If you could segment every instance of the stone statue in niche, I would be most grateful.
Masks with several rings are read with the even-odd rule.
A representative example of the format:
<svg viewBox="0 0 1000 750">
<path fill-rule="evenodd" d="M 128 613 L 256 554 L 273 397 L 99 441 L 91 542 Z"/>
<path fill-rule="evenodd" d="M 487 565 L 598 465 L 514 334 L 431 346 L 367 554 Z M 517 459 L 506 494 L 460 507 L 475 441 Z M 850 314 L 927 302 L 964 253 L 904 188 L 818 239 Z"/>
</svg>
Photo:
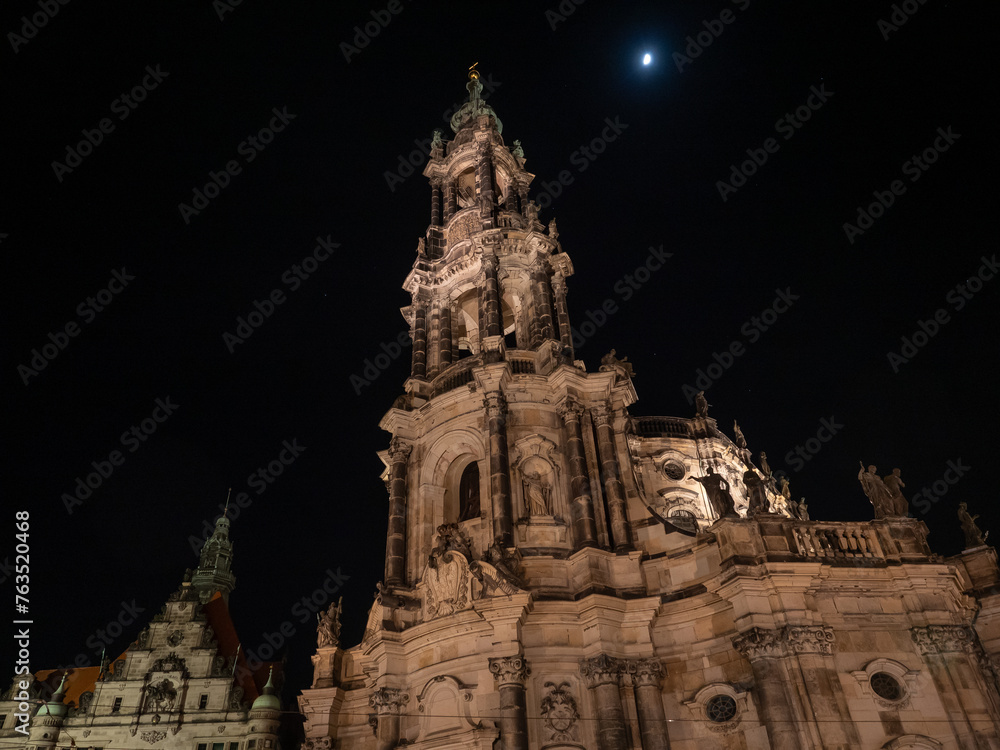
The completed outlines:
<svg viewBox="0 0 1000 750">
<path fill-rule="evenodd" d="M 341 628 L 340 618 L 342 609 L 342 604 L 343 596 L 336 603 L 332 603 L 326 611 L 317 615 L 318 622 L 317 631 L 317 648 L 335 647 L 339 646 L 339 640 Z"/>
<path fill-rule="evenodd" d="M 523 474 L 522 479 L 525 504 L 531 516 L 540 516 L 551 515 L 551 506 L 550 499 L 551 489 L 539 472 L 529 472 Z"/>
<path fill-rule="evenodd" d="M 728 483 L 709 466 L 706 475 L 702 477 L 690 477 L 688 481 L 698 482 L 704 486 L 710 502 L 717 516 L 721 518 L 736 516 L 735 503 L 730 493 L 730 488 Z"/>
<path fill-rule="evenodd" d="M 965 538 L 965 549 L 968 549 L 985 545 L 989 532 L 983 534 L 976 524 L 976 520 L 980 516 L 970 514 L 967 510 L 967 503 L 961 501 L 958 508 L 958 515 Z"/>
</svg>

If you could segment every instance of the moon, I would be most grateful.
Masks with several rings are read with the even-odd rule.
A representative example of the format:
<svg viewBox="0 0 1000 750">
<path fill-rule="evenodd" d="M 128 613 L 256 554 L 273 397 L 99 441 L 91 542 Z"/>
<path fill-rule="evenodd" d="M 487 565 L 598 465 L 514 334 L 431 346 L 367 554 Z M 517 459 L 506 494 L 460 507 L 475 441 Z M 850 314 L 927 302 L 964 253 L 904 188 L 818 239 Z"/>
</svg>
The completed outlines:
<svg viewBox="0 0 1000 750">
<path fill-rule="evenodd" d="M 647 66 L 651 64 L 652 60 L 652 55 L 649 53 L 645 53 L 642 59 L 642 61 L 643 65 Z"/>
</svg>

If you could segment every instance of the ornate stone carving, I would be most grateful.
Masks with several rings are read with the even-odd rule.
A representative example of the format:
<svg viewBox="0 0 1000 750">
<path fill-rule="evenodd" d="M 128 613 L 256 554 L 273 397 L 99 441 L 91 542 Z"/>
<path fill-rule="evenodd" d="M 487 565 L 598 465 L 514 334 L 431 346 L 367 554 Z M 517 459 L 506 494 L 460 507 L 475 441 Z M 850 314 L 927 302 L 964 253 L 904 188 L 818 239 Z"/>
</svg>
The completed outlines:
<svg viewBox="0 0 1000 750">
<path fill-rule="evenodd" d="M 305 746 L 306 750 L 331 750 L 332 744 L 332 738 L 328 737 L 308 738 L 305 741 Z M 377 717 L 375 717 L 376 722 L 377 724 Z"/>
<path fill-rule="evenodd" d="M 229 708 L 232 710 L 239 710 L 243 705 L 243 701 L 244 689 L 239 686 L 234 686 L 231 690 L 229 698 Z"/>
<path fill-rule="evenodd" d="M 789 626 L 784 629 L 787 643 L 790 650 L 795 653 L 818 653 L 828 655 L 832 654 L 835 638 L 833 629 L 826 626 Z"/>
<path fill-rule="evenodd" d="M 971 515 L 967 510 L 967 503 L 961 501 L 958 508 L 958 516 L 965 538 L 965 549 L 969 549 L 985 545 L 989 531 L 983 534 L 976 524 L 979 514 Z"/>
<path fill-rule="evenodd" d="M 628 665 L 628 673 L 632 676 L 633 684 L 637 687 L 650 686 L 659 687 L 664 676 L 665 672 L 660 661 L 654 658 L 635 660 Z"/>
<path fill-rule="evenodd" d="M 180 657 L 174 652 L 170 652 L 166 657 L 163 657 L 155 661 L 150 671 L 153 672 L 163 672 L 186 671 L 186 663 L 184 659 Z"/>
<path fill-rule="evenodd" d="M 140 736 L 143 741 L 152 744 L 158 742 L 166 737 L 166 732 L 158 731 L 145 731 Z"/>
<path fill-rule="evenodd" d="M 150 685 L 147 689 L 145 699 L 145 712 L 157 714 L 162 713 L 169 713 L 172 709 L 177 696 L 177 692 L 173 684 L 170 680 L 164 679 L 157 683 Z"/>
<path fill-rule="evenodd" d="M 489 658 L 489 670 L 495 677 L 499 685 L 523 685 L 531 671 L 522 655 Z"/>
<path fill-rule="evenodd" d="M 563 681 L 557 685 L 552 682 L 546 682 L 544 686 L 547 692 L 541 703 L 541 711 L 549 741 L 565 741 L 572 742 L 576 740 L 575 726 L 579 718 L 579 714 L 576 702 L 569 689 L 571 684 Z"/>
<path fill-rule="evenodd" d="M 80 694 L 78 701 L 78 711 L 81 715 L 87 713 L 90 709 L 93 700 L 94 694 L 91 690 Z"/>
<path fill-rule="evenodd" d="M 920 653 L 924 655 L 968 651 L 974 650 L 976 643 L 971 627 L 955 625 L 940 625 L 936 626 L 919 627 L 911 629 L 911 636 Z"/>
<path fill-rule="evenodd" d="M 426 618 L 431 619 L 465 609 L 469 606 L 469 589 L 470 575 L 469 562 L 472 556 L 468 541 L 456 524 L 445 524 L 438 527 L 438 542 L 429 557 L 423 580 L 426 587 L 425 608 Z"/>
<path fill-rule="evenodd" d="M 184 638 L 183 632 L 179 630 L 175 630 L 167 637 L 167 642 L 170 646 L 175 647 L 182 643 Z"/>
<path fill-rule="evenodd" d="M 780 631 L 755 627 L 734 637 L 732 641 L 735 648 L 745 657 L 752 661 L 761 658 L 778 658 L 785 655 L 785 648 Z"/>
<path fill-rule="evenodd" d="M 539 472 L 526 472 L 521 475 L 526 508 L 531 516 L 544 516 L 551 515 L 551 487 Z"/>
<path fill-rule="evenodd" d="M 147 649 L 149 646 L 150 630 L 147 625 L 138 635 L 136 639 L 136 645 L 137 649 Z"/>
<path fill-rule="evenodd" d="M 376 710 L 377 714 L 398 713 L 401 707 L 409 701 L 409 694 L 398 688 L 383 687 L 375 690 L 369 698 L 369 705 Z"/>
<path fill-rule="evenodd" d="M 412 452 L 413 446 L 395 435 L 390 441 L 389 450 L 389 456 L 392 461 L 403 460 L 407 460 Z"/>
<path fill-rule="evenodd" d="M 580 659 L 580 670 L 590 688 L 609 683 L 620 684 L 621 676 L 625 665 L 621 660 L 602 654 L 596 657 Z"/>
<path fill-rule="evenodd" d="M 584 410 L 581 404 L 574 399 L 568 398 L 558 405 L 558 414 L 566 422 L 574 420 L 579 420 L 582 416 Z"/>
<path fill-rule="evenodd" d="M 602 357 L 599 371 L 604 372 L 614 372 L 623 377 L 634 378 L 635 374 L 632 364 L 628 361 L 628 357 L 624 357 L 620 359 L 616 356 L 616 349 L 611 349 L 610 352 Z"/>
<path fill-rule="evenodd" d="M 493 392 L 485 394 L 484 399 L 484 403 L 487 415 L 490 419 L 497 418 L 501 419 L 505 417 L 507 409 L 507 400 L 501 392 Z"/>
<path fill-rule="evenodd" d="M 339 646 L 339 640 L 341 628 L 340 617 L 342 609 L 342 596 L 336 603 L 332 603 L 326 611 L 321 614 L 317 615 L 318 622 L 317 629 L 317 648 L 335 648 Z"/>
</svg>

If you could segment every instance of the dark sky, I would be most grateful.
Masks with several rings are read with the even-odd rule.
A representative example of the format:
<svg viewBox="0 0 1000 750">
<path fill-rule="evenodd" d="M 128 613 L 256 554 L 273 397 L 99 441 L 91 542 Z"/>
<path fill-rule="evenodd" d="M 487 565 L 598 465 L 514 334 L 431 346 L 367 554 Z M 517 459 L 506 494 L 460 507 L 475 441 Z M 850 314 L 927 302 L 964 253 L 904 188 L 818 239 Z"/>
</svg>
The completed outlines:
<svg viewBox="0 0 1000 750">
<path fill-rule="evenodd" d="M 891 3 L 568 3 L 395 3 L 284 2 L 67 3 L 39 27 L 21 28 L 44 4 L 15 0 L 0 11 L 6 132 L 2 232 L 8 444 L 1 553 L 4 600 L 13 595 L 13 510 L 31 511 L 33 667 L 54 667 L 94 653 L 109 622 L 131 618 L 121 602 L 145 609 L 108 647 L 122 650 L 196 561 L 188 539 L 215 517 L 229 487 L 253 500 L 233 521 L 238 585 L 231 604 L 246 648 L 256 652 L 287 621 L 296 633 L 277 647 L 289 657 L 288 700 L 308 679 L 315 632 L 301 603 L 335 573 L 345 599 L 345 643 L 357 643 L 383 562 L 387 501 L 377 454 L 389 441 L 377 425 L 408 376 L 408 350 L 362 388 L 351 381 L 403 332 L 401 285 L 429 219 L 429 188 L 423 176 L 399 173 L 399 165 L 465 96 L 465 70 L 478 60 L 508 143 L 521 139 L 546 222 L 554 216 L 577 273 L 570 281 L 570 316 L 586 340 L 577 352 L 592 371 L 611 346 L 635 364 L 638 415 L 691 415 L 683 387 L 720 359 L 705 390 L 722 429 L 738 418 L 755 454 L 763 448 L 819 519 L 866 520 L 872 512 L 856 478 L 859 458 L 887 473 L 898 465 L 910 495 L 938 486 L 942 499 L 913 504 L 937 552 L 954 555 L 963 545 L 954 510 L 965 499 L 987 527 L 1000 529 L 1000 513 L 990 501 L 996 450 L 998 281 L 975 278 L 997 247 L 993 37 L 984 4 L 928 0 L 893 30 Z M 70 515 L 61 496 L 117 449 L 124 460 Z M 223 337 L 278 288 L 285 301 L 242 343 L 227 345 Z M 239 171 L 196 214 L 180 209 L 231 161 Z M 271 485 L 249 477 L 279 456 L 285 440 L 305 448 Z M 121 435 L 153 414 L 157 399 L 177 406 L 141 444 Z M 862 234 L 844 231 L 880 193 L 887 204 L 895 180 L 897 195 Z M 34 375 L 20 368 L 69 325 L 74 332 Z M 319 238 L 339 246 L 305 278 L 294 275 Z M 673 255 L 658 272 L 626 279 L 659 247 Z M 762 164 L 733 190 L 719 188 L 753 154 Z M 597 328 L 582 325 L 607 299 L 616 310 Z M 780 291 L 795 298 L 782 314 L 768 313 Z M 828 442 L 815 440 L 825 419 L 839 426 Z M 794 461 L 794 449 L 810 440 L 816 455 Z M 922 346 L 891 362 L 914 333 Z M 942 309 L 933 337 L 919 332 Z"/>
</svg>

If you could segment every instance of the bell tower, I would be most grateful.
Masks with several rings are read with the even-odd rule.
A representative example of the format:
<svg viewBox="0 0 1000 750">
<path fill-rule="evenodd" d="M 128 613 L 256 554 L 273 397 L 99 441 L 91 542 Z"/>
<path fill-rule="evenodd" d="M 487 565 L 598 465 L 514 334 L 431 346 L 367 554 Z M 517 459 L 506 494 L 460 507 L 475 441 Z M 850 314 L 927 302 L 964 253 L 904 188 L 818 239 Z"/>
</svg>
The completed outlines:
<svg viewBox="0 0 1000 750">
<path fill-rule="evenodd" d="M 506 146 L 499 117 L 481 97 L 479 74 L 473 66 L 467 86 L 469 99 L 450 120 L 454 138 L 446 142 L 436 130 L 424 174 L 431 187 L 430 221 L 418 243 L 414 265 L 403 285 L 412 302 L 402 310 L 413 340 L 411 370 L 404 393 L 380 424 L 394 436 L 383 458 L 387 466 L 389 517 L 385 585 L 410 587 L 420 579 L 440 525 L 456 524 L 477 558 L 492 546 L 510 553 L 568 555 L 585 548 L 632 550 L 614 432 L 634 394 L 628 374 L 621 370 L 588 374 L 574 356 L 566 297 L 573 264 L 559 242 L 555 220 L 543 227 L 535 204 L 526 197 L 532 179 L 519 142 Z M 600 475 L 599 486 L 590 481 L 591 474 Z"/>
</svg>

